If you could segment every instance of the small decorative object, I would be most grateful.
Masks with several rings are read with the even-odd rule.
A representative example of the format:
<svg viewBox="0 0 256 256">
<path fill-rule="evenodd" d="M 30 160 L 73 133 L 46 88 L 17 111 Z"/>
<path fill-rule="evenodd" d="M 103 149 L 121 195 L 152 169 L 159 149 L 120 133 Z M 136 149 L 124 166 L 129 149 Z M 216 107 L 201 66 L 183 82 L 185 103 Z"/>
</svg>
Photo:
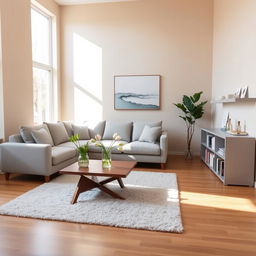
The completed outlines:
<svg viewBox="0 0 256 256">
<path fill-rule="evenodd" d="M 185 122 L 187 127 L 187 148 L 186 159 L 190 159 L 192 158 L 191 149 L 191 143 L 193 136 L 195 128 L 195 124 L 196 120 L 201 118 L 203 116 L 204 112 L 204 106 L 207 102 L 208 101 L 204 101 L 198 104 L 195 104 L 200 100 L 201 94 L 204 92 L 200 92 L 196 93 L 192 96 L 188 96 L 184 95 L 182 103 L 173 104 L 176 106 L 176 107 L 183 111 L 184 115 L 178 117 L 182 118 Z"/>
<path fill-rule="evenodd" d="M 225 97 L 228 99 L 231 99 L 236 98 L 235 94 L 229 94 Z"/>
<path fill-rule="evenodd" d="M 241 90 L 241 96 L 239 97 L 243 98 L 247 98 L 248 96 L 248 86 L 244 86 L 246 87 L 242 87 Z"/>
<path fill-rule="evenodd" d="M 131 75 L 127 76 L 123 75 L 124 76 L 114 76 L 114 96 L 115 100 L 114 107 L 117 110 L 160 110 L 160 75 Z"/>
<path fill-rule="evenodd" d="M 239 136 L 247 136 L 248 134 L 246 131 L 246 124 L 244 124 L 244 131 L 242 131 L 241 122 L 239 121 L 236 122 L 236 126 L 235 130 L 232 129 L 228 131 L 229 134 Z"/>
<path fill-rule="evenodd" d="M 228 130 L 228 123 L 230 118 L 230 114 L 231 113 L 227 112 L 223 115 L 222 126 L 221 130 L 226 131 Z"/>
<path fill-rule="evenodd" d="M 221 96 L 220 100 L 225 100 L 227 98 L 225 96 Z"/>
<path fill-rule="evenodd" d="M 78 161 L 79 168 L 80 167 L 88 167 L 89 163 L 89 155 L 88 157 L 89 145 L 90 141 L 83 145 L 81 145 L 79 140 L 80 138 L 79 134 L 76 134 L 70 137 L 70 141 L 73 142 L 76 147 L 79 154 Z"/>
<path fill-rule="evenodd" d="M 121 138 L 116 132 L 113 136 L 113 140 L 110 144 L 110 146 L 105 146 L 101 141 L 101 137 L 99 134 L 95 136 L 95 139 L 91 139 L 92 143 L 95 143 L 95 146 L 100 147 L 102 150 L 102 167 L 105 169 L 110 169 L 112 160 L 111 157 L 111 152 L 114 147 L 118 147 L 116 148 L 120 151 L 122 151 L 122 146 L 125 144 L 117 142 L 121 140 Z"/>
<path fill-rule="evenodd" d="M 235 98 L 240 98 L 241 90 L 241 88 L 240 88 L 236 90 L 234 96 L 235 94 Z"/>
</svg>

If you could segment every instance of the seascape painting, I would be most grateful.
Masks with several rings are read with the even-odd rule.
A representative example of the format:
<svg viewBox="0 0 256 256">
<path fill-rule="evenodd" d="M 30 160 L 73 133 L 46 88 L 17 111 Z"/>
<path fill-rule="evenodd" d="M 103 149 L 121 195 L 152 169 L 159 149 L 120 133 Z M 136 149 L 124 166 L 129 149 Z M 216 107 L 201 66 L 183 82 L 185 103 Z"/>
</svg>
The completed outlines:
<svg viewBox="0 0 256 256">
<path fill-rule="evenodd" d="M 131 75 L 129 76 L 115 76 L 115 110 L 155 110 L 160 109 L 160 75 Z"/>
</svg>

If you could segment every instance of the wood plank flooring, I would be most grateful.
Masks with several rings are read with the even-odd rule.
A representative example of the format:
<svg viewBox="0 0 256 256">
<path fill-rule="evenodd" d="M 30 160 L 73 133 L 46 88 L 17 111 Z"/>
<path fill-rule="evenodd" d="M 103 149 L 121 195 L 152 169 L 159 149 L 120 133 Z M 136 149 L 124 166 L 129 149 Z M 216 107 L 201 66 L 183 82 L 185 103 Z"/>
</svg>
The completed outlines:
<svg viewBox="0 0 256 256">
<path fill-rule="evenodd" d="M 182 217 L 185 231 L 181 234 L 157 232 L 90 225 L 38 220 L 32 219 L 0 216 L 0 256 L 109 256 L 168 256 L 172 255 L 179 256 L 256 256 L 256 189 L 247 187 L 225 186 L 216 178 L 198 158 L 191 161 L 184 161 L 184 157 L 170 157 L 165 172 L 173 172 L 177 173 L 180 192 Z M 0 175 L 0 205 L 43 183 L 43 178 L 32 176 L 17 176 L 11 177 L 10 181 L 5 182 L 2 175 Z M 158 165 L 150 165 L 137 166 L 137 170 L 162 172 Z"/>
</svg>

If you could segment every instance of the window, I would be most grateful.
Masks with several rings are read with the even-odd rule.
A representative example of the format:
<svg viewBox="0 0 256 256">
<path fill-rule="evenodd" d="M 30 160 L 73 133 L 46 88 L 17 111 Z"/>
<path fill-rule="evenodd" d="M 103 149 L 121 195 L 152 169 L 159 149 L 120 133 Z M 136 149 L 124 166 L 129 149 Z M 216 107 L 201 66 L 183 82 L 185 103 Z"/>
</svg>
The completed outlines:
<svg viewBox="0 0 256 256">
<path fill-rule="evenodd" d="M 53 35 L 52 22 L 53 18 L 36 7 L 32 5 L 31 12 L 31 20 L 32 42 L 33 73 L 33 97 L 34 123 L 41 123 L 44 121 L 52 121 L 54 118 L 54 83 L 53 50 Z"/>
</svg>

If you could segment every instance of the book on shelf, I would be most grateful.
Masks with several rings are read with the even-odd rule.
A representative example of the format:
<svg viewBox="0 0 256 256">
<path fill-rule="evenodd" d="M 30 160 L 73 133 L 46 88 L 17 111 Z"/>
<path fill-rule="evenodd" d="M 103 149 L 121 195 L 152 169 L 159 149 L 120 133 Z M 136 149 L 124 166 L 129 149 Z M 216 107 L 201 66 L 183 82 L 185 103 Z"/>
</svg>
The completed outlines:
<svg viewBox="0 0 256 256">
<path fill-rule="evenodd" d="M 215 136 L 211 135 L 207 135 L 207 142 L 206 140 L 207 144 L 208 147 L 213 149 L 214 151 L 215 149 Z"/>
<path fill-rule="evenodd" d="M 224 160 L 220 158 L 217 158 L 216 163 L 216 171 L 218 175 L 223 177 L 224 175 Z"/>
<path fill-rule="evenodd" d="M 215 154 L 206 149 L 205 150 L 205 159 L 204 159 L 207 164 L 212 168 L 214 168 L 215 158 L 216 158 Z"/>
<path fill-rule="evenodd" d="M 217 152 L 219 155 L 224 156 L 225 152 L 225 148 L 219 148 Z"/>
</svg>

